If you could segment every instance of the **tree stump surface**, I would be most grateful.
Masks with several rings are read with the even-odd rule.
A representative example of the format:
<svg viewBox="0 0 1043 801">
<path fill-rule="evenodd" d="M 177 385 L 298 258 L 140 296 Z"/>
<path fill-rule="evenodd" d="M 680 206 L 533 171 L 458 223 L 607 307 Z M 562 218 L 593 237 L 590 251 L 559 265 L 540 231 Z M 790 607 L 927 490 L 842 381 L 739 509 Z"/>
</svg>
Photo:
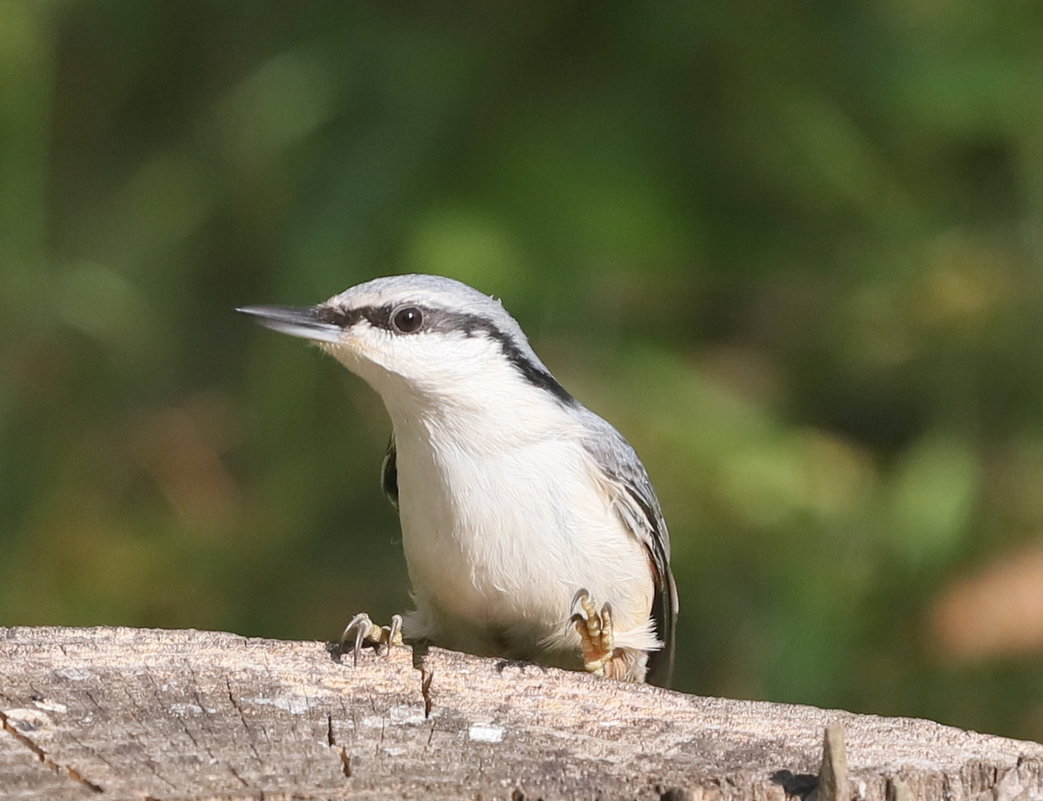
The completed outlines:
<svg viewBox="0 0 1043 801">
<path fill-rule="evenodd" d="M 116 628 L 0 628 L 0 798 L 4 801 L 107 799 L 157 801 L 421 798 L 502 799 L 805 799 L 815 790 L 816 800 L 969 799 L 976 801 L 1040 801 L 1043 797 L 1043 745 L 964 731 L 923 720 L 871 716 L 800 706 L 702 697 L 433 649 L 415 666 L 409 648 L 395 648 L 388 658 L 364 651 L 356 667 L 329 644 L 247 638 L 227 633 Z"/>
</svg>

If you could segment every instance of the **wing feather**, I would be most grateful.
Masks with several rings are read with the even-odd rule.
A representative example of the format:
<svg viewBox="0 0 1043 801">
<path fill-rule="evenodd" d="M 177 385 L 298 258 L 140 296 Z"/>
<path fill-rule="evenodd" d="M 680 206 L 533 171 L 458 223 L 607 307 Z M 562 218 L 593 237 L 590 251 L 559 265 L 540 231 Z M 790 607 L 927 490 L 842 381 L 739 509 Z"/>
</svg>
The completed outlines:
<svg viewBox="0 0 1043 801">
<path fill-rule="evenodd" d="M 633 448 L 612 426 L 592 412 L 584 409 L 587 425 L 591 433 L 584 441 L 585 448 L 593 456 L 616 495 L 613 500 L 618 514 L 626 527 L 646 548 L 655 587 L 652 614 L 663 648 L 649 656 L 649 682 L 668 687 L 672 676 L 675 646 L 675 634 L 678 605 L 676 586 L 670 567 L 670 545 L 668 529 L 648 474 Z"/>
</svg>

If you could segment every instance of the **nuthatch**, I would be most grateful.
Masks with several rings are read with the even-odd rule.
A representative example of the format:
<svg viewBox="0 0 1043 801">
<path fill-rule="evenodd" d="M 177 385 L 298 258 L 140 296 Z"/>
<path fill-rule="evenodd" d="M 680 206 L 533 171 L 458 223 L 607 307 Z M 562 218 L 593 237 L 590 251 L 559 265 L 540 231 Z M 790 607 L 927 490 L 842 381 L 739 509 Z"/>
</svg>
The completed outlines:
<svg viewBox="0 0 1043 801">
<path fill-rule="evenodd" d="M 399 511 L 404 549 L 416 609 L 401 622 L 403 638 L 482 655 L 529 661 L 629 680 L 668 684 L 672 667 L 677 601 L 667 527 L 646 470 L 630 445 L 611 425 L 574 399 L 536 355 L 520 327 L 497 300 L 455 280 L 430 275 L 401 275 L 363 282 L 312 308 L 253 306 L 240 309 L 274 330 L 313 341 L 380 393 L 394 428 L 383 467 L 383 488 Z M 351 622 L 360 639 L 381 633 L 363 614 Z"/>
</svg>

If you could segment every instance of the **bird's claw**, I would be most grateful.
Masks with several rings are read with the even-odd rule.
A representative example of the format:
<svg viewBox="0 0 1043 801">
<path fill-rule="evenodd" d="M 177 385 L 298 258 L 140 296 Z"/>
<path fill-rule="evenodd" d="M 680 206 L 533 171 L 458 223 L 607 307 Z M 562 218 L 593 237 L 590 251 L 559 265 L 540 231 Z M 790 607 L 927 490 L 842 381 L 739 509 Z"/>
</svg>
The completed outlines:
<svg viewBox="0 0 1043 801">
<path fill-rule="evenodd" d="M 581 611 L 574 611 L 570 619 L 580 636 L 582 656 L 585 670 L 595 675 L 605 676 L 607 667 L 615 656 L 614 637 L 611 605 L 606 602 L 599 613 L 590 594 L 586 589 L 580 589 L 574 596 L 569 609 L 576 610 L 578 606 Z"/>
<path fill-rule="evenodd" d="M 373 623 L 367 613 L 362 612 L 355 615 L 345 628 L 340 639 L 340 643 L 342 647 L 351 640 L 354 631 L 352 651 L 353 663 L 357 667 L 358 655 L 364 645 L 373 645 L 378 651 L 381 645 L 386 646 L 385 656 L 390 654 L 392 646 L 403 645 L 402 632 L 402 616 L 397 614 L 393 615 L 389 626 L 379 626 Z"/>
</svg>

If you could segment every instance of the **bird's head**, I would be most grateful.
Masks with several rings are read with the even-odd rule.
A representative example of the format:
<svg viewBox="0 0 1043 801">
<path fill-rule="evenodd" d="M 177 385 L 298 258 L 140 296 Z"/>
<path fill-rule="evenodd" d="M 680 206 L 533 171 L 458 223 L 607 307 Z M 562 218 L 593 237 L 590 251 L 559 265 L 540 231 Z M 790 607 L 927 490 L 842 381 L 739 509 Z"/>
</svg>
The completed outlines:
<svg viewBox="0 0 1043 801">
<path fill-rule="evenodd" d="M 310 340 L 369 383 L 383 398 L 390 409 L 401 403 L 448 404 L 494 403 L 515 393 L 538 389 L 566 406 L 574 402 L 533 351 L 519 325 L 496 300 L 460 282 L 440 276 L 412 274 L 379 278 L 350 288 L 313 307 L 250 306 L 239 308 L 273 330 Z"/>
</svg>

